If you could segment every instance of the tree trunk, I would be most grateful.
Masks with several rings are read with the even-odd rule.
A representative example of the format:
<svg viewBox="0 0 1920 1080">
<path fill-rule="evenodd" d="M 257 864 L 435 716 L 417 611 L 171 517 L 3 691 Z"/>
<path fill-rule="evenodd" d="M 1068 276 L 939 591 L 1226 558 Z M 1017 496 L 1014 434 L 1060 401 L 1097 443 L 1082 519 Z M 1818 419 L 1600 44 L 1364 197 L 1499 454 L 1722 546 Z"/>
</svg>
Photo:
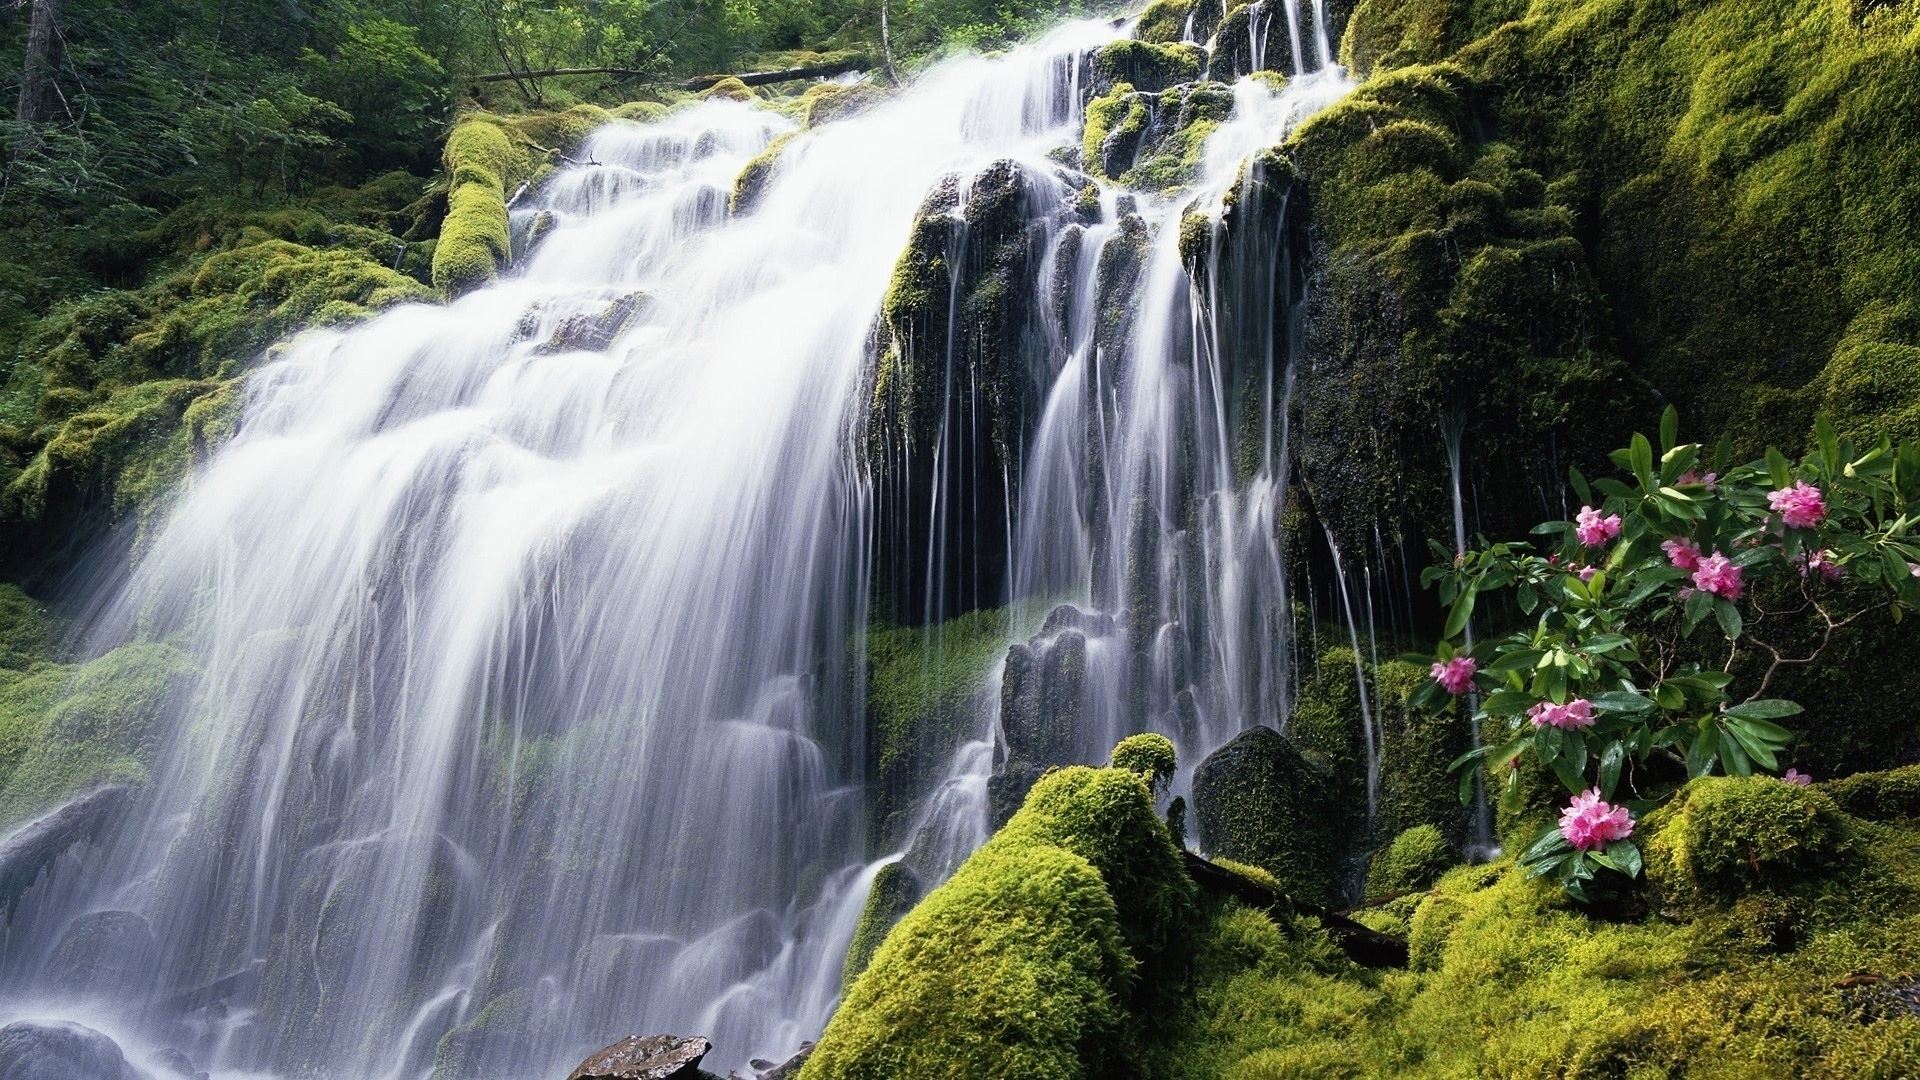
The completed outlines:
<svg viewBox="0 0 1920 1080">
<path fill-rule="evenodd" d="M 48 83 L 52 73 L 60 0 L 33 0 L 30 26 L 22 72 L 20 92 L 15 119 L 24 124 L 34 124 L 39 121 Z"/>
<path fill-rule="evenodd" d="M 880 25 L 883 49 L 884 69 L 890 84 L 899 86 L 899 79 L 895 68 L 890 39 L 889 16 L 889 0 L 881 0 Z"/>
</svg>

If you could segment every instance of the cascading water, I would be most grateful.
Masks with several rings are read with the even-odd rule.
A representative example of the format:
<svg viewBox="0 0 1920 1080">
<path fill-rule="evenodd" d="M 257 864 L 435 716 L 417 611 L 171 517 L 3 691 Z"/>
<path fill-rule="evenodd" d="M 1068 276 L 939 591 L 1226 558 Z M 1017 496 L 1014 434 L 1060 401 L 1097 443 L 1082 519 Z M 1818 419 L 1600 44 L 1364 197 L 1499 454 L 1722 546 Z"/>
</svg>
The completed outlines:
<svg viewBox="0 0 1920 1080">
<path fill-rule="evenodd" d="M 95 635 L 100 646 L 145 636 L 187 648 L 202 675 L 173 705 L 148 791 L 115 836 L 26 895 L 9 928 L 0 1018 L 71 1016 L 139 1048 L 175 1046 L 219 1072 L 366 1078 L 559 1076 L 587 1051 L 632 1030 L 700 1032 L 721 1048 L 708 1067 L 787 1053 L 822 1029 L 837 997 L 840 963 L 874 872 L 860 794 L 862 662 L 878 490 L 858 452 L 875 318 L 926 193 L 958 176 L 954 221 L 964 224 L 970 179 L 1012 161 L 1042 217 L 1073 202 L 1076 184 L 1048 153 L 1078 141 L 1085 55 L 1119 29 L 1088 22 L 997 59 L 946 63 L 894 100 L 792 142 L 751 215 L 728 213 L 733 178 L 791 122 L 738 102 L 705 102 L 652 125 L 613 124 L 515 213 L 516 236 L 532 246 L 513 277 L 444 307 L 404 307 L 357 329 L 304 336 L 251 378 L 243 428 L 184 494 Z M 1175 200 L 1103 190 L 1095 222 L 1047 231 L 1039 280 L 1066 284 L 1048 336 L 1043 401 L 1015 469 L 999 474 L 1007 593 L 1016 601 L 1079 604 L 1085 619 L 1042 629 L 1036 648 L 1079 638 L 1083 678 L 1068 758 L 1094 760 L 1131 731 L 1166 730 L 1190 764 L 1252 723 L 1285 721 L 1292 641 L 1282 549 L 1295 282 L 1285 237 L 1225 228 L 1232 203 L 1254 198 L 1258 154 L 1345 90 L 1314 5 L 1317 66 L 1280 91 L 1242 79 L 1190 193 Z M 1005 718 L 988 717 L 923 806 L 904 857 L 937 879 L 986 837 L 989 775 L 1007 765 Z M 944 489 L 944 460 L 981 440 L 977 409 L 941 419 L 919 584 L 924 611 L 948 610 L 944 516 L 983 492 Z M 79 985 L 49 959 L 126 951 Z M 1213 239 L 1199 256 L 1181 243 L 1195 218 Z M 949 261 L 964 263 L 968 232 L 956 224 Z M 1286 5 L 1297 59 L 1302 19 Z"/>
</svg>

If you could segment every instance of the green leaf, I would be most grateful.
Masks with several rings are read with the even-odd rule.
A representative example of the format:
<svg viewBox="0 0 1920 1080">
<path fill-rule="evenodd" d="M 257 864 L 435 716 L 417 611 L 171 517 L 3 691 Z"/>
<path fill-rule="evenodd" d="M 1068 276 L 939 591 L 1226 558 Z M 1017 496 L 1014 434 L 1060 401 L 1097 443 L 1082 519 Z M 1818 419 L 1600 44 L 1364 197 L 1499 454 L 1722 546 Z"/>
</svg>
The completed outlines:
<svg viewBox="0 0 1920 1080">
<path fill-rule="evenodd" d="M 1766 463 L 1772 485 L 1777 489 L 1783 489 L 1789 487 L 1792 481 L 1792 471 L 1790 463 L 1777 448 L 1769 446 L 1766 452 Z"/>
<path fill-rule="evenodd" d="M 1450 639 L 1460 634 L 1467 624 L 1473 612 L 1478 586 L 1470 584 L 1453 603 L 1441 635 Z"/>
<path fill-rule="evenodd" d="M 1724 711 L 1726 715 L 1744 720 L 1770 720 L 1799 714 L 1804 711 L 1803 707 L 1792 701 L 1781 699 L 1761 699 L 1734 706 Z"/>
<path fill-rule="evenodd" d="M 1733 737 L 1747 757 L 1763 769 L 1770 771 L 1777 771 L 1779 767 L 1773 748 L 1767 745 L 1766 741 L 1750 730 L 1745 721 L 1731 720 L 1723 724 L 1724 731 Z"/>
<path fill-rule="evenodd" d="M 1815 434 L 1822 458 L 1823 474 L 1829 478 L 1838 478 L 1846 463 L 1841 458 L 1836 431 L 1825 415 L 1817 415 L 1815 419 Z"/>
<path fill-rule="evenodd" d="M 1643 856 L 1635 843 L 1628 838 L 1611 842 L 1606 849 L 1606 853 L 1621 872 L 1632 878 L 1640 876 L 1644 866 Z"/>
<path fill-rule="evenodd" d="M 1502 674 L 1518 671 L 1529 671 L 1536 667 L 1543 652 L 1539 650 L 1522 649 L 1504 653 L 1492 664 L 1483 670 L 1490 674 Z"/>
<path fill-rule="evenodd" d="M 1577 467 L 1569 466 L 1569 480 L 1575 492 L 1585 505 L 1592 505 L 1594 501 L 1591 489 L 1585 476 Z"/>
<path fill-rule="evenodd" d="M 1536 837 L 1521 854 L 1519 861 L 1523 863 L 1531 862 L 1558 851 L 1570 850 L 1570 846 L 1557 827 L 1550 826 Z"/>
<path fill-rule="evenodd" d="M 1609 744 L 1600 757 L 1599 772 L 1599 785 L 1604 798 L 1611 799 L 1626 757 L 1625 744 L 1616 740 Z"/>
<path fill-rule="evenodd" d="M 1589 699 L 1596 708 L 1606 712 L 1616 712 L 1634 714 L 1642 714 L 1652 711 L 1656 704 L 1640 694 L 1623 691 L 1610 691 L 1594 695 Z"/>
<path fill-rule="evenodd" d="M 1725 598 L 1716 597 L 1712 606 L 1716 619 L 1727 638 L 1736 640 L 1740 637 L 1743 627 L 1742 617 L 1737 607 Z"/>
<path fill-rule="evenodd" d="M 1677 444 L 1679 419 L 1676 407 L 1669 403 L 1662 414 L 1660 425 L 1661 445 L 1663 452 L 1671 450 Z"/>
<path fill-rule="evenodd" d="M 1577 794 L 1585 790 L 1588 785 L 1583 772 L 1575 768 L 1570 759 L 1563 755 L 1550 762 L 1552 769 L 1568 792 Z"/>
<path fill-rule="evenodd" d="M 1722 735 L 1718 742 L 1722 763 L 1729 775 L 1747 776 L 1752 774 L 1754 767 L 1737 736 L 1729 737 L 1730 732 Z"/>
<path fill-rule="evenodd" d="M 1687 763 L 1690 778 L 1697 778 L 1710 772 L 1718 756 L 1717 725 L 1706 724 L 1688 748 Z"/>
<path fill-rule="evenodd" d="M 1468 768 L 1460 771 L 1460 778 L 1458 786 L 1458 799 L 1462 806 L 1470 805 L 1474 801 L 1476 769 Z"/>
<path fill-rule="evenodd" d="M 1697 590 L 1685 601 L 1683 624 L 1685 634 L 1691 634 L 1701 620 L 1712 608 L 1713 595 L 1702 590 Z"/>
<path fill-rule="evenodd" d="M 1671 711 L 1678 711 L 1686 707 L 1686 694 L 1682 688 L 1670 680 L 1657 685 L 1654 689 L 1654 700 L 1661 708 Z"/>
<path fill-rule="evenodd" d="M 1652 469 L 1653 461 L 1652 446 L 1643 434 L 1635 433 L 1630 444 L 1629 453 L 1632 471 L 1640 483 L 1642 491 L 1651 493 L 1657 487 Z"/>
<path fill-rule="evenodd" d="M 1503 689 L 1494 692 L 1486 697 L 1483 702 L 1483 708 L 1490 716 L 1511 716 L 1523 714 L 1540 700 L 1537 696 L 1523 691 Z"/>
</svg>

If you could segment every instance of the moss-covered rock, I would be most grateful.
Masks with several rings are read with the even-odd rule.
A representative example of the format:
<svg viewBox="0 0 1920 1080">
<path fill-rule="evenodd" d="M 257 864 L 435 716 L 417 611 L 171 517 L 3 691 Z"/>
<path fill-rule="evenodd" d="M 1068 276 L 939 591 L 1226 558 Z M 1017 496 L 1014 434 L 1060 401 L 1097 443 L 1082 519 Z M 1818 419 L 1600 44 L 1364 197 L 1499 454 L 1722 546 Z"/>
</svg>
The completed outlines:
<svg viewBox="0 0 1920 1080">
<path fill-rule="evenodd" d="M 1171 779 L 1177 768 L 1177 751 L 1171 740 L 1157 733 L 1145 733 L 1124 738 L 1114 749 L 1110 766 L 1142 776 L 1148 781 L 1150 788 L 1158 789 L 1164 787 Z"/>
<path fill-rule="evenodd" d="M 754 91 L 737 77 L 729 76 L 717 81 L 711 86 L 699 92 L 699 97 L 704 100 L 718 99 L 748 102 L 755 100 Z"/>
<path fill-rule="evenodd" d="M 1339 852 L 1327 807 L 1335 805 L 1330 774 L 1325 767 L 1308 760 L 1292 742 L 1269 727 L 1255 727 L 1243 732 L 1200 763 L 1193 780 L 1193 802 L 1200 846 L 1211 855 L 1254 865 L 1272 874 L 1286 893 L 1311 903 L 1327 903 L 1338 895 Z"/>
<path fill-rule="evenodd" d="M 985 728 L 990 702 L 982 695 L 1013 627 L 1013 613 L 1001 608 L 969 613 L 944 623 L 925 627 L 872 626 L 867 633 L 867 702 L 866 775 L 873 850 L 896 850 L 905 842 L 920 799 L 938 781 L 959 745 Z"/>
<path fill-rule="evenodd" d="M 1103 47 L 1095 54 L 1092 63 L 1095 90 L 1104 90 L 1124 83 L 1144 92 L 1156 92 L 1199 78 L 1206 56 L 1205 49 L 1191 43 L 1173 44 L 1156 44 L 1142 40 L 1120 39 Z"/>
<path fill-rule="evenodd" d="M 871 83 L 858 83 L 850 85 L 823 81 L 808 89 L 802 96 L 805 106 L 802 118 L 804 125 L 808 129 L 856 116 L 891 96 L 887 88 Z"/>
<path fill-rule="evenodd" d="M 749 160 L 735 180 L 729 203 L 730 212 L 736 215 L 752 212 L 773 175 L 782 154 L 797 136 L 797 132 L 789 132 L 774 138 L 761 153 Z"/>
<path fill-rule="evenodd" d="M 1184 986 L 1188 936 L 1196 923 L 1195 892 L 1141 777 L 1124 771 L 1077 766 L 1051 773 L 1037 785 L 1012 821 L 896 925 L 852 987 L 800 1075 L 804 1078 L 939 1076 L 1034 1078 L 1106 1076 L 1137 1056 L 1174 990 Z"/>
<path fill-rule="evenodd" d="M 873 956 L 892 928 L 910 911 L 924 893 L 919 877 L 901 862 L 891 862 L 882 867 L 875 876 L 842 967 L 842 986 L 850 987 L 871 963 Z"/>
<path fill-rule="evenodd" d="M 1877 822 L 1894 822 L 1920 818 L 1920 764 L 1879 772 L 1866 772 L 1815 785 L 1816 790 L 1830 798 L 1841 811 L 1854 817 Z"/>
<path fill-rule="evenodd" d="M 1690 783 L 1672 801 L 1645 821 L 1647 877 L 1668 904 L 1685 911 L 1724 906 L 1754 892 L 1785 890 L 1824 871 L 1833 872 L 1847 849 L 1847 829 L 1831 799 L 1821 792 L 1766 776 L 1704 777 Z"/>
<path fill-rule="evenodd" d="M 1366 891 L 1369 897 L 1382 897 L 1424 889 L 1458 861 L 1448 840 L 1436 826 L 1423 823 L 1397 834 L 1391 844 L 1376 853 L 1368 873 Z"/>
<path fill-rule="evenodd" d="M 1142 42 L 1161 45 L 1172 45 L 1184 42 L 1203 43 L 1210 39 L 1224 14 L 1223 0 L 1153 0 L 1143 11 L 1135 27 L 1133 37 Z"/>
</svg>

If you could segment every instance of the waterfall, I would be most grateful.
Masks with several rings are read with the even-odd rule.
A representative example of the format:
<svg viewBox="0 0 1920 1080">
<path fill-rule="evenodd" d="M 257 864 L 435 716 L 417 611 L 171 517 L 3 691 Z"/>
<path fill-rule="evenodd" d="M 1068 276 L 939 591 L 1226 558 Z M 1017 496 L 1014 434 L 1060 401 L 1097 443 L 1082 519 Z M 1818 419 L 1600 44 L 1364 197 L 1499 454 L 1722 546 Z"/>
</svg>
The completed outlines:
<svg viewBox="0 0 1920 1080">
<path fill-rule="evenodd" d="M 1261 184 L 1260 154 L 1347 90 L 1314 3 L 1317 65 L 1280 90 L 1243 78 L 1190 187 L 1176 197 L 1103 188 L 1088 223 L 1066 223 L 1081 182 L 1052 153 L 1079 140 L 1086 54 L 1121 32 L 1109 22 L 1077 23 L 1000 57 L 952 60 L 858 118 L 809 130 L 786 146 L 753 213 L 729 212 L 734 177 L 794 123 L 741 102 L 707 101 L 647 125 L 615 122 L 513 210 L 520 265 L 505 280 L 444 306 L 405 306 L 355 328 L 302 335 L 249 376 L 241 430 L 191 482 L 95 628 L 95 648 L 152 637 L 192 654 L 202 674 L 169 708 L 146 794 L 118 833 L 31 893 L 13 917 L 0 970 L 0 1018 L 68 1016 L 111 1033 L 139 1057 L 172 1046 L 215 1072 L 373 1079 L 560 1076 L 587 1052 L 633 1030 L 702 1033 L 719 1047 L 708 1068 L 783 1056 L 820 1031 L 837 1001 L 841 960 L 878 867 L 902 858 L 936 881 L 987 838 L 989 783 L 1008 763 L 1007 717 L 984 714 L 920 809 L 907 847 L 878 860 L 862 804 L 864 637 L 893 494 L 863 451 L 876 316 L 928 192 L 954 187 L 947 263 L 966 264 L 974 179 L 1012 163 L 1041 230 L 1039 404 L 1019 451 L 980 487 L 948 482 L 985 440 L 982 388 L 957 362 L 945 367 L 932 458 L 915 593 L 929 615 L 1004 601 L 1079 612 L 1040 627 L 1035 649 L 1079 641 L 1078 724 L 1066 757 L 1099 761 L 1122 735 L 1160 729 L 1179 742 L 1185 767 L 1254 723 L 1285 725 L 1294 647 L 1283 549 L 1300 246 L 1250 204 L 1292 189 Z M 55 957 L 121 948 L 108 924 L 148 935 L 106 982 L 72 986 Z M 1005 562 L 998 594 L 949 578 L 949 566 Z M 946 307 L 948 356 L 963 336 L 957 275 Z M 964 551 L 947 545 L 979 519 L 1005 530 Z M 1188 221 L 1206 229 L 1206 251 L 1182 250 Z M 1033 632 L 1038 618 L 1008 621 L 1010 644 Z M 1300 61 L 1300 5 L 1284 7 Z"/>
</svg>

